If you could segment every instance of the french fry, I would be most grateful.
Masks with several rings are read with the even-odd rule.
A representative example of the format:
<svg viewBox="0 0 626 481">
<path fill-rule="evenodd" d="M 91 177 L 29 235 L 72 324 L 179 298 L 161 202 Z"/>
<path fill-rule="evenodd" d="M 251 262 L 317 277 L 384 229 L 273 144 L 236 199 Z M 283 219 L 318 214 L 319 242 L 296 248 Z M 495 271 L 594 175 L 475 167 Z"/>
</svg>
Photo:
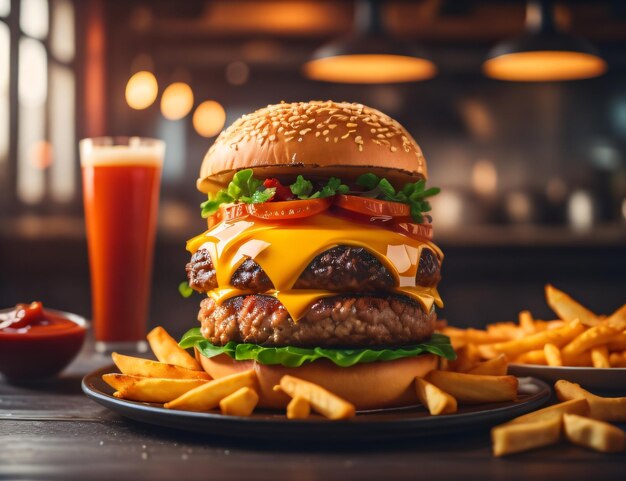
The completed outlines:
<svg viewBox="0 0 626 481">
<path fill-rule="evenodd" d="M 468 343 L 462 348 L 456 351 L 457 355 L 457 359 L 448 363 L 449 368 L 448 370 L 459 372 L 465 372 L 479 363 L 481 357 L 477 345 L 472 343 Z"/>
<path fill-rule="evenodd" d="M 141 378 L 137 379 L 131 379 L 130 382 L 123 381 L 124 385 L 119 387 L 114 394 L 115 397 L 134 401 L 154 403 L 165 403 L 173 400 L 189 391 L 205 384 L 210 381 L 198 379 L 172 379 L 150 378 Z"/>
<path fill-rule="evenodd" d="M 544 352 L 545 356 L 548 366 L 563 366 L 563 362 L 559 348 L 553 344 L 547 343 L 544 347 Z"/>
<path fill-rule="evenodd" d="M 318 385 L 289 375 L 286 375 L 281 378 L 279 385 L 280 390 L 281 390 L 293 398 L 297 396 L 305 398 L 316 411 L 328 418 L 335 420 L 349 418 L 355 416 L 355 406 Z"/>
<path fill-rule="evenodd" d="M 574 444 L 592 449 L 597 451 L 609 453 L 623 451 L 626 444 L 626 435 L 623 430 L 616 427 L 608 423 L 573 414 L 564 414 L 563 419 L 563 425 L 565 434 L 568 440 Z"/>
<path fill-rule="evenodd" d="M 418 399 L 429 411 L 431 415 L 436 415 L 453 413 L 457 411 L 457 400 L 449 394 L 443 391 L 434 385 L 421 378 L 415 377 L 415 388 Z"/>
<path fill-rule="evenodd" d="M 562 291 L 549 284 L 545 285 L 545 292 L 547 303 L 558 316 L 560 318 L 566 321 L 572 321 L 578 318 L 585 326 L 596 326 L 599 322 L 598 316 L 586 308 Z"/>
<path fill-rule="evenodd" d="M 294 396 L 289 403 L 286 411 L 288 419 L 304 419 L 309 417 L 311 408 L 309 403 L 304 397 L 300 396 Z"/>
<path fill-rule="evenodd" d="M 575 320 L 560 328 L 543 331 L 526 337 L 502 343 L 492 344 L 490 347 L 497 352 L 504 353 L 510 358 L 514 358 L 525 352 L 544 348 L 545 343 L 551 343 L 558 347 L 562 347 L 584 331 L 584 327 L 579 320 Z"/>
<path fill-rule="evenodd" d="M 581 416 L 588 416 L 590 412 L 590 408 L 588 402 L 584 399 L 580 398 L 558 403 L 550 406 L 515 418 L 506 424 L 513 424 L 526 423 L 546 420 L 554 417 L 561 418 L 563 414 L 577 414 Z"/>
<path fill-rule="evenodd" d="M 586 399 L 589 404 L 591 417 L 603 421 L 613 421 L 622 422 L 626 421 L 626 397 L 606 398 L 595 395 L 584 389 L 580 385 L 563 380 L 560 380 L 555 383 L 555 389 L 558 399 L 562 401 L 581 398 Z"/>
<path fill-rule="evenodd" d="M 626 367 L 626 350 L 624 351 L 611 353 L 609 357 L 610 363 L 612 367 Z"/>
<path fill-rule="evenodd" d="M 620 333 L 622 330 L 606 323 L 601 323 L 582 332 L 567 344 L 563 348 L 561 353 L 564 360 L 567 360 L 578 355 L 587 350 L 599 345 L 608 343 L 611 339 Z"/>
<path fill-rule="evenodd" d="M 509 423 L 495 427 L 491 431 L 493 454 L 498 457 L 510 454 L 521 452 L 556 443 L 559 441 L 562 421 L 560 416 L 552 416 L 537 421 L 522 423 Z"/>
<path fill-rule="evenodd" d="M 220 378 L 209 382 L 203 385 L 189 391 L 168 403 L 164 404 L 164 408 L 194 411 L 206 411 L 216 408 L 221 400 L 240 389 L 244 387 L 255 388 L 257 385 L 257 379 L 254 370 L 249 370 Z"/>
<path fill-rule="evenodd" d="M 607 319 L 606 317 L 605 323 L 621 331 L 626 330 L 626 303 L 612 314 Z"/>
<path fill-rule="evenodd" d="M 498 376 L 503 376 L 507 374 L 508 366 L 508 360 L 504 354 L 501 354 L 494 358 L 480 363 L 468 371 L 466 372 L 469 374 L 483 375 Z"/>
<path fill-rule="evenodd" d="M 530 311 L 526 310 L 520 312 L 518 318 L 519 322 L 519 326 L 522 332 L 526 335 L 534 334 L 536 331 L 534 320 Z"/>
<path fill-rule="evenodd" d="M 182 367 L 141 358 L 133 357 L 120 354 L 113 352 L 112 357 L 113 361 L 123 374 L 147 377 L 174 379 L 200 379 L 209 380 L 210 376 L 206 372 L 187 369 Z"/>
<path fill-rule="evenodd" d="M 147 378 L 140 376 L 127 375 L 118 373 L 110 373 L 102 375 L 102 380 L 114 389 L 116 390 L 120 390 L 138 381 Z"/>
<path fill-rule="evenodd" d="M 567 360 L 567 366 L 584 367 L 592 367 L 593 365 L 591 357 L 591 351 L 586 351 L 576 356 L 568 359 Z"/>
<path fill-rule="evenodd" d="M 221 413 L 225 415 L 240 416 L 246 417 L 251 415 L 259 401 L 259 397 L 256 391 L 249 387 L 243 387 L 222 399 L 219 403 Z"/>
<path fill-rule="evenodd" d="M 203 370 L 199 363 L 185 350 L 181 348 L 178 344 L 167 332 L 164 328 L 158 326 L 148 333 L 147 338 L 149 344 L 154 354 L 160 362 L 164 363 L 171 364 L 192 370 L 199 371 Z"/>
<path fill-rule="evenodd" d="M 523 333 L 520 329 L 515 323 L 511 322 L 499 322 L 487 326 L 486 329 L 492 340 L 491 342 L 504 342 L 504 341 L 516 339 L 523 336 Z"/>
<path fill-rule="evenodd" d="M 622 332 L 612 339 L 607 345 L 608 350 L 611 352 L 622 351 L 626 351 L 626 331 L 622 331 Z"/>
<path fill-rule="evenodd" d="M 425 379 L 453 397 L 461 404 L 477 404 L 515 400 L 517 396 L 518 379 L 514 376 L 496 376 L 468 374 L 445 371 L 431 371 Z"/>
<path fill-rule="evenodd" d="M 597 346 L 591 349 L 591 356 L 593 367 L 598 368 L 611 368 L 607 345 L 602 346 Z"/>
<path fill-rule="evenodd" d="M 547 365 L 547 362 L 544 349 L 538 349 L 523 353 L 514 360 L 515 363 L 529 364 L 542 365 Z"/>
</svg>

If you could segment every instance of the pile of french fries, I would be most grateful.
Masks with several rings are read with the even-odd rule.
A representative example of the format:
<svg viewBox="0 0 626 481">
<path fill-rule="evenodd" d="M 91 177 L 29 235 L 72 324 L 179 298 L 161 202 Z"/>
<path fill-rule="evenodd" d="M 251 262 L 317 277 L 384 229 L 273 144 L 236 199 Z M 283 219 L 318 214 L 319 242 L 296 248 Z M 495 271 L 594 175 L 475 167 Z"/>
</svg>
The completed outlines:
<svg viewBox="0 0 626 481">
<path fill-rule="evenodd" d="M 503 456 L 557 443 L 563 437 L 573 444 L 606 453 L 623 451 L 626 444 L 626 433 L 621 429 L 609 423 L 609 421 L 626 422 L 626 397 L 616 398 L 608 398 L 597 396 L 585 390 L 579 385 L 560 379 L 555 385 L 555 390 L 560 403 L 516 418 L 505 424 L 493 428 L 491 432 L 494 456 Z"/>
<path fill-rule="evenodd" d="M 626 304 L 608 316 L 597 315 L 563 292 L 548 284 L 545 289 L 547 303 L 557 315 L 558 319 L 545 321 L 534 319 L 529 311 L 520 311 L 518 323 L 510 322 L 502 322 L 488 325 L 486 329 L 460 329 L 452 327 L 443 327 L 442 332 L 449 336 L 458 356 L 457 360 L 451 363 L 451 369 L 466 372 L 482 360 L 496 359 L 504 354 L 509 362 L 553 366 L 570 366 L 603 368 L 618 367 L 626 367 Z"/>
<path fill-rule="evenodd" d="M 121 373 L 113 373 L 102 375 L 103 380 L 115 390 L 113 395 L 117 398 L 134 401 L 153 403 L 162 403 L 165 408 L 194 411 L 208 411 L 219 408 L 222 414 L 237 416 L 251 416 L 259 401 L 257 376 L 254 370 L 250 370 L 213 380 L 190 354 L 179 346 L 175 340 L 161 327 L 157 327 L 147 335 L 148 341 L 157 361 L 113 353 L 111 358 Z M 278 384 L 274 389 L 285 393 L 292 398 L 287 407 L 287 416 L 290 420 L 308 418 L 312 409 L 330 419 L 345 419 L 355 415 L 355 409 L 353 405 L 315 384 L 292 376 L 283 376 Z"/>
</svg>

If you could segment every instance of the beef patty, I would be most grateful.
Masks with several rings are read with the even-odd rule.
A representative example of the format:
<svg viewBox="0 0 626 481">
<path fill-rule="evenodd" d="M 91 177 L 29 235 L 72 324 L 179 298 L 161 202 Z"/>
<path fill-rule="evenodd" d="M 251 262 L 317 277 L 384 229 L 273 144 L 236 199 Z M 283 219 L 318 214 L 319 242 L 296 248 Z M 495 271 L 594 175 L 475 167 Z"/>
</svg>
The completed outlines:
<svg viewBox="0 0 626 481">
<path fill-rule="evenodd" d="M 393 275 L 366 248 L 341 245 L 327 250 L 315 257 L 302 273 L 294 286 L 295 289 L 321 289 L 342 292 L 348 291 L 371 292 L 388 290 L 394 287 Z M 218 287 L 214 267 L 208 249 L 199 249 L 192 257 L 186 268 L 190 286 L 201 293 Z M 253 259 L 247 259 L 235 270 L 230 283 L 235 287 L 256 292 L 264 292 L 274 288 L 272 282 L 262 268 Z M 418 267 L 416 284 L 427 287 L 437 285 L 440 278 L 440 265 L 436 255 L 431 249 L 423 248 Z"/>
<path fill-rule="evenodd" d="M 201 302 L 198 316 L 203 336 L 216 345 L 223 345 L 230 341 L 259 344 L 267 346 L 333 347 L 352 348 L 407 345 L 420 342 L 430 337 L 435 329 L 436 312 L 425 313 L 417 302 L 403 296 L 372 297 L 349 294 L 320 299 L 313 303 L 306 315 L 296 323 L 279 300 L 273 297 L 261 295 L 238 296 L 227 300 L 219 307 L 212 298 L 206 298 Z"/>
</svg>

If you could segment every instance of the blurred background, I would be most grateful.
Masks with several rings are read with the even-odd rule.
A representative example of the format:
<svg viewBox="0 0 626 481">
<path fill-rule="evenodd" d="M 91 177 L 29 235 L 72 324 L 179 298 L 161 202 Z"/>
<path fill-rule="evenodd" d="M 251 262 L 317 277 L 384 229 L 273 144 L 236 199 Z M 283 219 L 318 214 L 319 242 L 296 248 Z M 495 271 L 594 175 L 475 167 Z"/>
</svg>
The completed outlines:
<svg viewBox="0 0 626 481">
<path fill-rule="evenodd" d="M 37 299 L 52 307 L 90 315 L 89 279 L 77 143 L 79 138 L 102 135 L 138 135 L 162 138 L 168 143 L 163 178 L 150 323 L 168 325 L 177 335 L 194 323 L 200 297 L 181 299 L 176 287 L 185 277 L 185 240 L 206 228 L 198 207 L 204 196 L 195 190 L 195 179 L 204 154 L 222 128 L 243 114 L 271 103 L 315 99 L 356 101 L 378 108 L 399 120 L 414 135 L 427 157 L 431 183 L 444 190 L 433 202 L 435 240 L 446 253 L 441 290 L 446 306 L 443 315 L 456 325 L 475 325 L 515 318 L 520 309 L 529 307 L 537 317 L 550 317 L 543 298 L 543 284 L 551 281 L 596 311 L 609 313 L 624 302 L 626 287 L 626 2 L 615 0 L 545 2 L 465 0 L 378 1 L 74 0 L 0 0 L 0 303 L 2 307 Z M 592 60 L 588 68 L 575 60 L 570 80 L 565 66 L 550 74 L 554 58 L 542 64 L 522 63 L 505 75 L 484 61 L 525 49 L 534 50 L 566 50 Z M 321 72 L 312 61 L 355 52 L 387 55 L 382 67 L 358 72 L 352 68 Z M 397 55 L 416 60 L 406 73 L 392 63 Z"/>
</svg>

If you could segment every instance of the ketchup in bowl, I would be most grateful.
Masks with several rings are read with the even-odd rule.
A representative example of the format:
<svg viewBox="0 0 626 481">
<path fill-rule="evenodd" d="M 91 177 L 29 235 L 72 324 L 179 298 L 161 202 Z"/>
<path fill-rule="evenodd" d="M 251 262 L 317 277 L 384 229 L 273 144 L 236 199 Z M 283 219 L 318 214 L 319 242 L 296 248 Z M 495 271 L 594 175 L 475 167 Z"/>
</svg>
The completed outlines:
<svg viewBox="0 0 626 481">
<path fill-rule="evenodd" d="M 79 316 L 49 309 L 44 309 L 41 302 L 34 302 L 30 304 L 19 304 L 14 308 L 0 311 L 0 372 L 7 378 L 14 381 L 41 379 L 56 375 L 72 361 L 81 348 L 85 338 L 87 321 Z"/>
</svg>

